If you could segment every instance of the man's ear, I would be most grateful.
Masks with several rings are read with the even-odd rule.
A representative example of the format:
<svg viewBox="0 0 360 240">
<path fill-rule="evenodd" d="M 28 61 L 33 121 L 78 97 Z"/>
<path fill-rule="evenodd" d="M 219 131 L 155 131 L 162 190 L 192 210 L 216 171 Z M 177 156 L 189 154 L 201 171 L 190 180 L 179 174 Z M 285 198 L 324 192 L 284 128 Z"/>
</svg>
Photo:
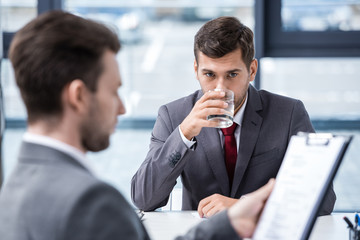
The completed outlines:
<svg viewBox="0 0 360 240">
<path fill-rule="evenodd" d="M 255 78 L 257 71 L 258 67 L 258 63 L 257 59 L 253 59 L 250 66 L 250 82 L 254 81 L 255 79 Z"/>
<path fill-rule="evenodd" d="M 197 73 L 198 69 L 198 65 L 196 59 L 194 59 L 194 69 L 195 75 L 197 79 L 198 80 L 199 80 L 198 75 L 198 71 Z"/>
<path fill-rule="evenodd" d="M 81 112 L 86 111 L 89 99 L 88 98 L 89 91 L 82 80 L 76 79 L 72 81 L 65 87 L 64 92 L 64 100 L 65 104 L 67 103 L 69 107 L 73 109 L 75 111 L 79 111 Z"/>
</svg>

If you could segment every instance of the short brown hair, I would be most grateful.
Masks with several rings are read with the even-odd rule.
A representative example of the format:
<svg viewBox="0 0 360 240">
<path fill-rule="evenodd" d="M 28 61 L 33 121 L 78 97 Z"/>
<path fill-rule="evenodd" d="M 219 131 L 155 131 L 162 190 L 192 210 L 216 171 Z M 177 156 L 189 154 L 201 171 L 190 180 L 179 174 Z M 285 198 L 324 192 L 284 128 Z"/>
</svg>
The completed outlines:
<svg viewBox="0 0 360 240">
<path fill-rule="evenodd" d="M 27 109 L 29 123 L 33 122 L 44 116 L 58 115 L 62 114 L 61 93 L 65 86 L 72 81 L 76 79 L 81 79 L 90 91 L 96 92 L 98 79 L 103 70 L 101 58 L 106 50 L 110 50 L 116 53 L 120 50 L 120 43 L 116 34 L 102 24 L 76 16 L 67 12 L 59 11 L 52 11 L 43 14 L 33 20 L 16 33 L 10 48 L 9 57 L 12 63 L 14 69 L 16 81 Z"/>
<path fill-rule="evenodd" d="M 250 69 L 251 62 L 254 58 L 255 52 L 253 38 L 253 33 L 251 29 L 241 23 L 237 18 L 233 17 L 219 17 L 208 22 L 202 26 L 195 36 L 194 43 L 194 53 L 196 61 L 198 61 L 198 55 L 199 51 L 211 58 L 219 58 L 239 48 L 241 49 L 242 53 L 242 58 L 248 69 Z"/>
</svg>

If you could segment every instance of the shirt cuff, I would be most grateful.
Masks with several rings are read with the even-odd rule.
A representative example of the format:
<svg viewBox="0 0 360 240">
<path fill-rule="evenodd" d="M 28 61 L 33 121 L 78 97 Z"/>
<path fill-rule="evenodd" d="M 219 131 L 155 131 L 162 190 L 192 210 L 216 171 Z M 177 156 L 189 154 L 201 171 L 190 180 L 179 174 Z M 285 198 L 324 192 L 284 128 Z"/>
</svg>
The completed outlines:
<svg viewBox="0 0 360 240">
<path fill-rule="evenodd" d="M 193 138 L 190 140 L 187 139 L 182 132 L 180 126 L 178 127 L 180 135 L 185 145 L 190 149 L 191 149 L 196 142 L 197 141 L 192 140 L 195 138 Z"/>
</svg>

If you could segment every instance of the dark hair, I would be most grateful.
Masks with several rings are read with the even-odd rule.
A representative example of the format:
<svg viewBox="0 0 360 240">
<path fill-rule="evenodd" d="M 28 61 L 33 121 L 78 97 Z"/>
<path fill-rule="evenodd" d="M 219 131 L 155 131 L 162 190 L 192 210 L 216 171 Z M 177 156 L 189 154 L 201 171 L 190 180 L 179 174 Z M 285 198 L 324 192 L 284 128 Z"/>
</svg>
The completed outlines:
<svg viewBox="0 0 360 240">
<path fill-rule="evenodd" d="M 255 50 L 254 51 L 253 33 L 251 29 L 241 23 L 237 18 L 233 17 L 219 17 L 208 22 L 202 26 L 195 36 L 194 43 L 194 52 L 196 61 L 198 61 L 198 55 L 199 51 L 211 58 L 219 58 L 239 48 L 241 49 L 242 53 L 242 58 L 248 69 L 250 69 L 250 64 L 254 58 Z"/>
<path fill-rule="evenodd" d="M 120 43 L 116 34 L 102 24 L 76 16 L 67 12 L 59 11 L 52 11 L 43 14 L 33 20 L 16 33 L 13 40 L 10 48 L 9 57 L 12 63 L 14 69 L 16 81 L 27 109 L 28 117 L 28 121 L 31 123 L 42 117 L 62 114 L 61 93 L 65 86 L 72 81 L 76 79 L 81 79 L 89 90 L 96 92 L 98 79 L 103 70 L 102 61 L 102 57 L 105 51 L 109 50 L 117 53 L 120 49 Z"/>
</svg>

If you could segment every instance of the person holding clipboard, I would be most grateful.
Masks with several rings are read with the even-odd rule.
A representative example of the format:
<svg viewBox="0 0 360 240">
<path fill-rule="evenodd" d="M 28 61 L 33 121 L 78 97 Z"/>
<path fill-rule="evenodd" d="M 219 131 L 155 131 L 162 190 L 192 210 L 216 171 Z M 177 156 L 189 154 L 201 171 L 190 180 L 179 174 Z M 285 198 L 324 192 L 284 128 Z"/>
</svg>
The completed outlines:
<svg viewBox="0 0 360 240">
<path fill-rule="evenodd" d="M 298 135 L 292 137 L 287 150 L 282 164 L 276 179 L 277 179 L 274 189 L 267 202 L 254 235 L 253 240 L 285 240 L 289 239 L 300 240 L 308 239 L 326 194 L 340 165 L 344 155 L 352 139 L 352 136 L 334 136 L 330 134 L 299 133 Z"/>
<path fill-rule="evenodd" d="M 0 240 L 102 240 L 107 239 L 146 240 L 150 238 L 142 222 L 126 199 L 113 187 L 98 178 L 86 156 L 87 151 L 98 152 L 108 147 L 110 135 L 114 130 L 117 116 L 125 113 L 125 108 L 117 92 L 122 83 L 115 54 L 121 49 L 117 35 L 102 24 L 60 11 L 53 11 L 40 15 L 17 32 L 12 42 L 9 54 L 19 88 L 28 113 L 28 127 L 23 139 L 16 164 L 11 174 L 0 191 Z M 238 239 L 252 234 L 260 212 L 272 189 L 272 182 L 249 195 L 249 199 L 240 200 L 229 209 L 198 225 L 177 239 L 213 239 Z"/>
</svg>

